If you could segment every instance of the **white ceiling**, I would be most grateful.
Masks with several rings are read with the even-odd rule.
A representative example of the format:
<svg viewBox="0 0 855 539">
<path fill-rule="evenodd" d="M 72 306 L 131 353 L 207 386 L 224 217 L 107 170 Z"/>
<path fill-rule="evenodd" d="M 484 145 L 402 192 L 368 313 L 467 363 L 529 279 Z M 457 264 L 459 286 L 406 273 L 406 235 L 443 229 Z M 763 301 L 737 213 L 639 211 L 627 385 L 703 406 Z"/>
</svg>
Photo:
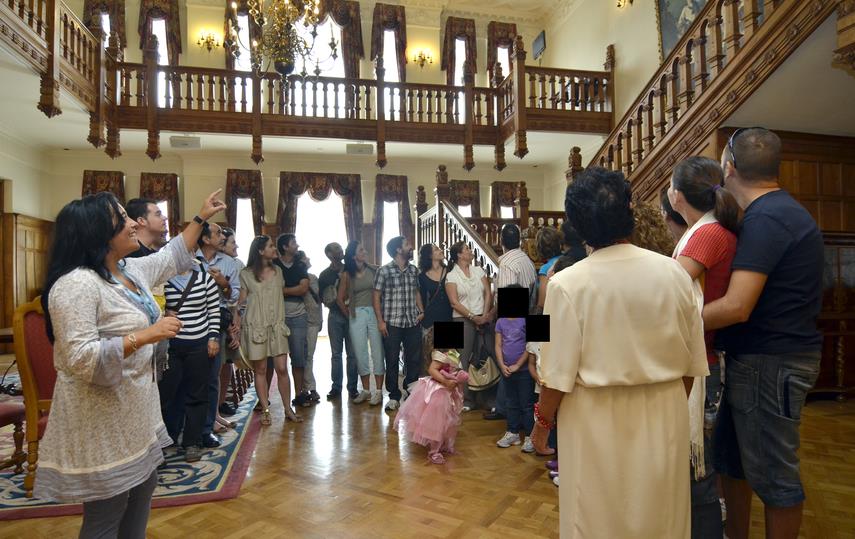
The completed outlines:
<svg viewBox="0 0 855 539">
<path fill-rule="evenodd" d="M 775 130 L 790 131 L 843 136 L 855 136 L 855 75 L 831 66 L 833 51 L 837 48 L 836 15 L 832 15 L 799 47 L 783 65 L 778 68 L 724 124 L 730 126 L 762 126 Z"/>
</svg>

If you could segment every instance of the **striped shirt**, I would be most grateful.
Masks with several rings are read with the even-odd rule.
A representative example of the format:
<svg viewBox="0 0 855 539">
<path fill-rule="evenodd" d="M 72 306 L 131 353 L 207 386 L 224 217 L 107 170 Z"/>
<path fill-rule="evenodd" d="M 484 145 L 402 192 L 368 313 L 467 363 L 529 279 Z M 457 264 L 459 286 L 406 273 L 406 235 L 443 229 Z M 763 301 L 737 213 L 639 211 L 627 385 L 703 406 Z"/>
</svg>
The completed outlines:
<svg viewBox="0 0 855 539">
<path fill-rule="evenodd" d="M 383 320 L 389 325 L 400 328 L 410 328 L 417 325 L 416 319 L 419 310 L 416 301 L 419 292 L 418 279 L 419 270 L 413 265 L 408 263 L 402 271 L 394 260 L 378 269 L 373 288 L 381 292 L 381 303 Z"/>
<path fill-rule="evenodd" d="M 175 338 L 181 340 L 218 339 L 220 326 L 220 296 L 219 289 L 214 280 L 208 273 L 197 266 L 194 270 L 197 274 L 192 287 L 177 315 L 178 319 L 183 323 L 183 327 Z M 167 281 L 165 288 L 167 310 L 174 310 L 191 276 L 189 272 L 183 275 L 179 275 Z"/>
<path fill-rule="evenodd" d="M 512 249 L 503 254 L 499 259 L 499 267 L 496 285 L 497 289 L 516 284 L 529 289 L 529 293 L 530 303 L 529 307 L 530 313 L 536 302 L 536 294 L 537 273 L 533 263 L 528 255 L 520 249 Z"/>
</svg>

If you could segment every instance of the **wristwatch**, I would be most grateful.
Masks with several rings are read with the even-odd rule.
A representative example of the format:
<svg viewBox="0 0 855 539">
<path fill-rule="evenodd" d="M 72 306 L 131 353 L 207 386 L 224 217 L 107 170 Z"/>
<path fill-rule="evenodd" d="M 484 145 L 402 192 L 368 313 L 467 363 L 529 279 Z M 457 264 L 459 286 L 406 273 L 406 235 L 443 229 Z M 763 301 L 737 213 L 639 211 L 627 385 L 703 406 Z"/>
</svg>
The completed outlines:
<svg viewBox="0 0 855 539">
<path fill-rule="evenodd" d="M 201 218 L 201 217 L 197 215 L 193 217 L 193 221 L 200 225 L 202 225 L 206 224 L 206 221 Z"/>
</svg>

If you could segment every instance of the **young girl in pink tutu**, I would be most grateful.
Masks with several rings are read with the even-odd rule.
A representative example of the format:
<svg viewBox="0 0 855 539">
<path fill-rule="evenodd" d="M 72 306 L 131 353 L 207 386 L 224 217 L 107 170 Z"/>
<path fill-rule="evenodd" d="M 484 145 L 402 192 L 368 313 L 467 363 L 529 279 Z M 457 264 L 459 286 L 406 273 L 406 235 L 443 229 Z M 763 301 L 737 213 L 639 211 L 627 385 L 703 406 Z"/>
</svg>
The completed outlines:
<svg viewBox="0 0 855 539">
<path fill-rule="evenodd" d="M 460 369 L 460 359 L 457 350 L 452 350 L 445 353 L 439 350 L 434 350 L 431 355 L 431 362 L 428 370 L 429 376 L 420 378 L 407 399 L 401 406 L 393 424 L 395 430 L 403 433 L 410 441 L 427 447 L 430 461 L 435 464 L 445 464 L 445 458 L 442 453 L 454 454 L 454 444 L 459 426 L 461 422 L 460 415 L 463 404 L 463 390 L 469 378 L 468 373 Z"/>
</svg>

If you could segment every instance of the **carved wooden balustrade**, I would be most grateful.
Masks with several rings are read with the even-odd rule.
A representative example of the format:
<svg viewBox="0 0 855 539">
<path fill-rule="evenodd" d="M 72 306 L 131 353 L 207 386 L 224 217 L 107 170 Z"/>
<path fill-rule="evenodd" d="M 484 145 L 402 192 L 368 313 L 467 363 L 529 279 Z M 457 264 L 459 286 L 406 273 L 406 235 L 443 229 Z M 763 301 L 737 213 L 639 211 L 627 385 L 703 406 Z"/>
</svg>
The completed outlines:
<svg viewBox="0 0 855 539">
<path fill-rule="evenodd" d="M 155 38 L 147 42 L 141 63 L 123 62 L 123 52 L 111 38 L 109 47 L 98 28 L 90 32 L 62 0 L 0 0 L 0 41 L 27 60 L 42 77 L 39 109 L 49 116 L 61 114 L 59 87 L 64 87 L 90 111 L 90 142 L 97 147 L 106 143 L 109 156 L 120 156 L 119 135 L 122 128 L 148 130 L 148 156 L 158 158 L 160 130 L 207 133 L 252 134 L 252 160 L 262 161 L 262 136 L 304 136 L 377 141 L 377 165 L 386 165 L 385 141 L 462 144 L 465 169 L 474 167 L 474 144 L 495 146 L 495 168 L 501 170 L 506 166 L 504 154 L 505 140 L 514 135 L 514 154 L 521 158 L 527 154 L 526 131 L 531 129 L 564 132 L 607 133 L 612 123 L 612 70 L 598 72 L 526 67 L 522 36 L 518 36 L 512 49 L 515 60 L 511 73 L 505 78 L 497 68 L 492 87 L 475 87 L 472 66 L 464 63 L 463 86 L 385 82 L 382 56 L 376 60 L 376 80 L 321 77 L 279 76 L 273 72 L 258 78 L 251 73 L 223 69 L 158 65 Z"/>
<path fill-rule="evenodd" d="M 670 175 L 671 168 L 681 159 L 699 151 L 705 141 L 795 49 L 834 9 L 836 2 L 829 0 L 711 0 L 700 12 L 692 25 L 620 120 L 590 164 L 623 171 L 633 184 L 633 189 L 641 199 L 653 199 Z"/>
</svg>

